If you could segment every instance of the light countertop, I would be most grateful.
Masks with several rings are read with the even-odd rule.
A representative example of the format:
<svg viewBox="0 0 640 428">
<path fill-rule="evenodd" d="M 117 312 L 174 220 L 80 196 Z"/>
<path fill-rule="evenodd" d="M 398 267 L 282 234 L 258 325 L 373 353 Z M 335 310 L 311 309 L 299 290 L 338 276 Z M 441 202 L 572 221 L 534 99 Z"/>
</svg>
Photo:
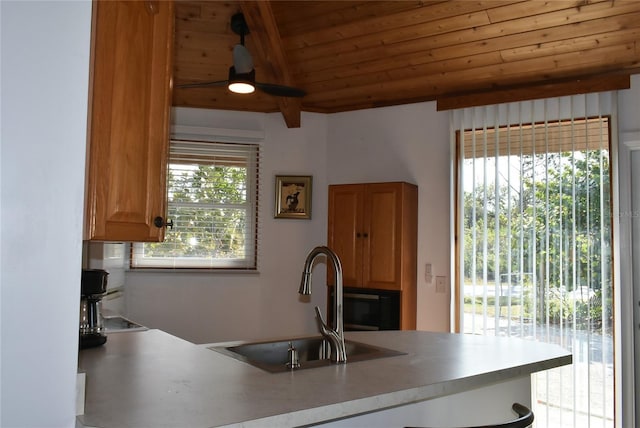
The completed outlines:
<svg viewBox="0 0 640 428">
<path fill-rule="evenodd" d="M 399 351 L 406 355 L 282 373 L 269 373 L 200 345 L 195 345 L 159 330 L 149 330 L 110 336 L 105 346 L 79 351 L 79 370 L 86 372 L 86 391 L 85 414 L 77 418 L 81 425 L 96 427 L 156 427 L 279 426 L 295 426 L 311 424 L 430 399 L 469 390 L 571 363 L 571 354 L 558 346 L 512 338 L 490 337 L 414 331 L 346 332 L 346 338 Z"/>
</svg>

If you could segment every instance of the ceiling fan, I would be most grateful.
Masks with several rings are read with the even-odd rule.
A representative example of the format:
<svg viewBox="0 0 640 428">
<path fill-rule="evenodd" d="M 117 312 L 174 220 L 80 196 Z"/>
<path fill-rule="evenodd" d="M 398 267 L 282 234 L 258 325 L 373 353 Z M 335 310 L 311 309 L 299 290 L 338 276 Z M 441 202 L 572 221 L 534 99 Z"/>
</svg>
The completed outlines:
<svg viewBox="0 0 640 428">
<path fill-rule="evenodd" d="M 233 49 L 233 65 L 229 69 L 229 75 L 227 80 L 207 82 L 200 82 L 176 85 L 177 88 L 196 88 L 218 86 L 227 86 L 230 91 L 241 94 L 246 94 L 254 92 L 256 88 L 269 95 L 285 97 L 303 97 L 307 92 L 297 88 L 282 85 L 258 82 L 255 81 L 255 72 L 253 60 L 251 54 L 244 45 L 244 36 L 250 33 L 244 17 L 243 13 L 237 13 L 231 17 L 231 28 L 234 33 L 240 35 L 240 43 L 235 45 Z"/>
</svg>

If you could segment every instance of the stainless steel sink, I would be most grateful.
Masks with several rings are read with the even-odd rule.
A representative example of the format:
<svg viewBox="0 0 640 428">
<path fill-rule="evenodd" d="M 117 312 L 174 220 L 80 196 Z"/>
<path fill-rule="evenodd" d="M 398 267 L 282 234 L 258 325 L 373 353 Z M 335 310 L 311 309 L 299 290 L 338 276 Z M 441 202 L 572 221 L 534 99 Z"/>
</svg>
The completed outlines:
<svg viewBox="0 0 640 428">
<path fill-rule="evenodd" d="M 329 344 L 322 336 L 275 341 L 248 343 L 235 346 L 220 346 L 208 347 L 213 350 L 273 373 L 301 369 L 313 368 L 331 365 Z M 349 340 L 345 340 L 347 359 L 347 364 L 355 362 L 401 355 L 405 353 Z M 290 348 L 296 349 L 299 367 L 292 368 L 289 364 L 291 356 Z"/>
<path fill-rule="evenodd" d="M 127 319 L 121 316 L 109 316 L 103 318 L 104 324 L 104 333 L 111 333 L 120 332 L 131 331 L 129 332 L 136 331 L 147 330 L 147 328 L 141 325 Z"/>
</svg>

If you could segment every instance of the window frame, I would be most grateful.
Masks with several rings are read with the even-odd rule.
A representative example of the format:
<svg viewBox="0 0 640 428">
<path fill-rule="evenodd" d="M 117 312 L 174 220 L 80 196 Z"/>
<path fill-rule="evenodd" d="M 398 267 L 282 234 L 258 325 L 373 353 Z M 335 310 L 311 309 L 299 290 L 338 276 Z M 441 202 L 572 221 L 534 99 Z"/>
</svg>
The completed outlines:
<svg viewBox="0 0 640 428">
<path fill-rule="evenodd" d="M 212 259 L 204 257 L 145 257 L 140 255 L 144 253 L 144 246 L 157 243 L 131 243 L 129 269 L 136 271 L 147 271 L 154 270 L 166 272 L 175 271 L 245 272 L 246 273 L 257 272 L 258 268 L 259 230 L 260 159 L 261 145 L 254 143 L 244 143 L 209 141 L 205 141 L 189 138 L 172 138 L 170 145 L 170 153 L 167 166 L 168 171 L 172 165 L 182 164 L 186 165 L 190 163 L 188 159 L 198 160 L 197 165 L 216 165 L 222 159 L 224 164 L 232 166 L 234 158 L 244 153 L 243 161 L 236 162 L 238 166 L 246 165 L 247 170 L 246 189 L 246 203 L 210 203 L 198 205 L 209 209 L 228 208 L 245 210 L 247 218 L 253 220 L 246 225 L 244 236 L 250 241 L 245 243 L 245 257 L 236 259 Z M 191 147 L 202 146 L 207 153 L 205 160 L 201 151 L 195 155 L 185 154 L 185 147 Z M 170 211 L 172 207 L 189 206 L 189 203 L 169 201 L 170 184 L 167 189 L 167 210 Z M 217 153 L 211 146 L 217 147 L 220 151 Z M 166 233 L 171 233 L 171 227 Z M 169 222 L 172 216 L 168 216 Z"/>
</svg>

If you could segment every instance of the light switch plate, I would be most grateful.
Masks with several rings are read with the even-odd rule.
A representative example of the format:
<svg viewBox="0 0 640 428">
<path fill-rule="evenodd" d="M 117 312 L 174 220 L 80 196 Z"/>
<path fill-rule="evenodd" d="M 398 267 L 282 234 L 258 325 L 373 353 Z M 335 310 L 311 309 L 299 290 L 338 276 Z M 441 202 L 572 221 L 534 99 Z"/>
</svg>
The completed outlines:
<svg viewBox="0 0 640 428">
<path fill-rule="evenodd" d="M 429 284 L 432 283 L 433 278 L 432 273 L 432 264 L 430 263 L 426 263 L 425 266 L 425 282 Z"/>
<path fill-rule="evenodd" d="M 437 276 L 436 279 L 436 293 L 446 293 L 446 277 L 444 276 Z"/>
</svg>

